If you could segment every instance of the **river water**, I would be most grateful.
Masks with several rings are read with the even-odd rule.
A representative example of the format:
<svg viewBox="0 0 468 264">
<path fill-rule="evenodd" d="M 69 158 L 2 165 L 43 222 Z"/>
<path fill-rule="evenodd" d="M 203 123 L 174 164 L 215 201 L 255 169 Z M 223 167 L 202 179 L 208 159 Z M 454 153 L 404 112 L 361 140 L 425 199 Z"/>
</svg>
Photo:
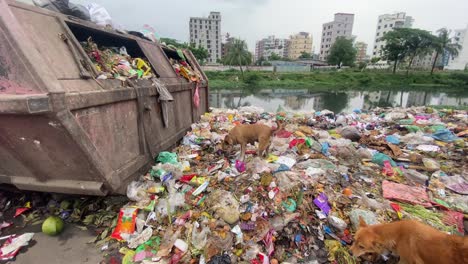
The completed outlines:
<svg viewBox="0 0 468 264">
<path fill-rule="evenodd" d="M 401 106 L 405 107 L 429 105 L 468 106 L 468 91 L 455 93 L 426 90 L 425 91 L 397 90 L 365 91 L 367 90 L 353 91 L 335 91 L 321 92 L 305 89 L 255 89 L 255 92 L 248 92 L 240 90 L 210 90 L 210 106 L 218 108 L 236 108 L 240 106 L 259 106 L 270 112 L 277 111 L 279 107 L 289 111 L 307 111 L 328 109 L 337 113 L 342 111 L 349 112 L 355 109 L 360 109 L 367 110 L 376 107 L 394 107 Z"/>
</svg>

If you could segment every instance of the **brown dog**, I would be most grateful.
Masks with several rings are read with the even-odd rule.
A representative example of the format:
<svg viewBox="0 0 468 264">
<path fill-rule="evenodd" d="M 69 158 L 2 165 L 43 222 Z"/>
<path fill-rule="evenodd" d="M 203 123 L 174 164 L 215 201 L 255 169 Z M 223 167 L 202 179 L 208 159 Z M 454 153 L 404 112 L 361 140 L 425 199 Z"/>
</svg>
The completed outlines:
<svg viewBox="0 0 468 264">
<path fill-rule="evenodd" d="M 400 263 L 411 264 L 447 264 L 468 263 L 468 238 L 454 235 L 449 235 L 439 231 L 429 226 L 414 220 L 404 220 L 386 224 L 373 225 L 369 226 L 360 218 L 360 227 L 356 233 L 354 242 L 350 249 L 354 256 L 358 257 L 367 253 L 374 253 L 381 254 L 388 250 L 400 256 Z"/>
<path fill-rule="evenodd" d="M 230 148 L 235 145 L 240 144 L 241 146 L 241 151 L 240 160 L 244 162 L 245 156 L 246 147 L 249 143 L 253 145 L 257 142 L 259 143 L 258 148 L 258 155 L 266 156 L 270 146 L 271 142 L 271 136 L 276 132 L 280 130 L 281 125 L 277 120 L 277 128 L 270 128 L 269 126 L 262 124 L 246 124 L 238 125 L 229 131 L 224 140 L 223 148 L 225 151 L 228 147 Z"/>
</svg>

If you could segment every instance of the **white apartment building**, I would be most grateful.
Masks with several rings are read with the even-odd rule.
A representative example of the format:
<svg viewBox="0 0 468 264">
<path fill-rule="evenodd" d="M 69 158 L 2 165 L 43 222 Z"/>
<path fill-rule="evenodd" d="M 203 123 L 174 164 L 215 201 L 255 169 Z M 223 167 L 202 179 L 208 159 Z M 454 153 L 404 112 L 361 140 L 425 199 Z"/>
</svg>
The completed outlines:
<svg viewBox="0 0 468 264">
<path fill-rule="evenodd" d="M 267 59 L 274 53 L 280 57 L 282 58 L 287 56 L 289 41 L 288 39 L 283 39 L 277 38 L 273 35 L 271 35 L 266 38 L 263 39 L 256 42 L 255 53 L 255 60 L 259 60 L 262 56 L 265 59 Z"/>
<path fill-rule="evenodd" d="M 322 32 L 320 48 L 319 59 L 322 60 L 326 60 L 329 54 L 330 49 L 335 42 L 337 37 L 341 37 L 342 36 L 348 38 L 352 38 L 352 33 L 354 21 L 354 14 L 342 13 L 335 13 L 334 16 L 334 20 L 330 22 L 323 24 L 323 28 Z"/>
<path fill-rule="evenodd" d="M 391 14 L 384 14 L 379 16 L 377 25 L 372 57 L 381 57 L 381 52 L 386 43 L 380 39 L 382 36 L 389 31 L 393 30 L 393 28 L 411 28 L 414 20 L 411 16 L 406 16 L 406 13 L 402 12 Z"/>
<path fill-rule="evenodd" d="M 210 55 L 206 62 L 212 63 L 216 63 L 218 59 L 221 59 L 222 48 L 221 47 L 222 40 L 221 35 L 221 17 L 220 12 L 210 12 L 210 15 L 207 17 L 191 17 L 189 22 L 190 38 L 190 43 L 194 44 L 198 47 L 202 47 L 208 50 L 208 52 Z"/>
<path fill-rule="evenodd" d="M 448 61 L 448 63 L 445 69 L 454 70 L 464 70 L 467 66 L 468 68 L 468 24 L 465 29 L 455 30 L 455 34 L 453 38 L 455 43 L 457 43 L 462 47 L 460 48 L 458 56 L 454 57 L 449 56 Z"/>
</svg>

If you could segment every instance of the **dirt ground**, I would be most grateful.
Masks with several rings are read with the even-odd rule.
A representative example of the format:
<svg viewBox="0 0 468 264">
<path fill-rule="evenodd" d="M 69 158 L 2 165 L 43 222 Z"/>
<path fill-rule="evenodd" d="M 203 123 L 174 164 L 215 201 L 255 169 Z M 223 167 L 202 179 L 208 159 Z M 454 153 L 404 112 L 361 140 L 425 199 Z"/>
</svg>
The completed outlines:
<svg viewBox="0 0 468 264">
<path fill-rule="evenodd" d="M 59 264 L 98 263 L 103 259 L 103 254 L 95 244 L 87 244 L 94 236 L 87 231 L 81 230 L 69 224 L 61 235 L 56 237 L 47 236 L 40 231 L 41 225 L 36 225 L 26 232 L 34 232 L 35 234 L 29 245 L 21 250 L 17 256 L 16 261 L 2 262 L 3 263 L 8 263 L 27 264 L 36 263 Z"/>
</svg>

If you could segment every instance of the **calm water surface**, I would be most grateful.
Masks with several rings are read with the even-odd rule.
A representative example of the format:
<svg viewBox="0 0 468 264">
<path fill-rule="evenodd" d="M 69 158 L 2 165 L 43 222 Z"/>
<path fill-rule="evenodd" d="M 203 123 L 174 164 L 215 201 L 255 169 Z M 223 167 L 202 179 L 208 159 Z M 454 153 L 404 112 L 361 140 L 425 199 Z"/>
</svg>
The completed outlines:
<svg viewBox="0 0 468 264">
<path fill-rule="evenodd" d="M 401 106 L 405 107 L 429 105 L 468 106 L 468 92 L 454 93 L 433 91 L 429 90 L 425 91 L 396 90 L 386 91 L 341 91 L 319 92 L 306 89 L 274 89 L 258 89 L 253 93 L 240 90 L 210 90 L 210 106 L 220 108 L 236 108 L 240 106 L 258 106 L 263 108 L 267 111 L 276 111 L 280 106 L 286 110 L 291 111 L 306 111 L 328 109 L 336 113 L 342 111 L 349 112 L 357 108 L 367 110 L 376 107 L 394 107 Z"/>
</svg>

